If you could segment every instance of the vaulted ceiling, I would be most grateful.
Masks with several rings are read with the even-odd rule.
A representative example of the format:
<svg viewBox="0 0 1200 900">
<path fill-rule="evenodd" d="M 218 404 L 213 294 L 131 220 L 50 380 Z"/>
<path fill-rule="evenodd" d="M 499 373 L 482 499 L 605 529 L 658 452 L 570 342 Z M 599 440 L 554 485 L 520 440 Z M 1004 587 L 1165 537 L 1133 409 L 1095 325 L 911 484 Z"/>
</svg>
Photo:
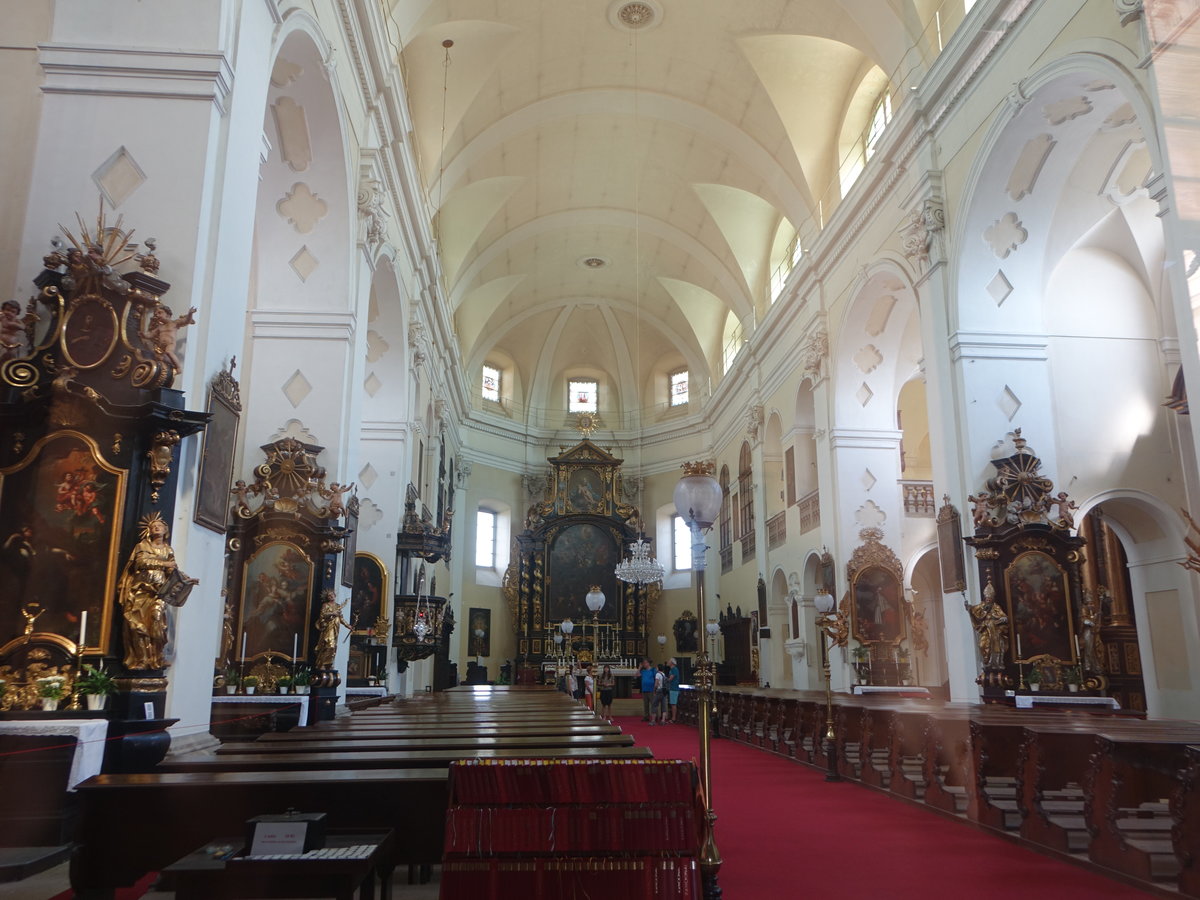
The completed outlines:
<svg viewBox="0 0 1200 900">
<path fill-rule="evenodd" d="M 544 0 L 398 0 L 390 18 L 409 93 L 419 162 L 435 220 L 446 288 L 464 363 L 473 382 L 485 360 L 509 370 L 516 408 L 562 409 L 567 374 L 596 373 L 613 394 L 601 402 L 614 412 L 653 405 L 652 374 L 686 364 L 700 388 L 720 379 L 723 345 L 737 322 L 749 329 L 770 303 L 771 273 L 796 233 L 837 205 L 840 165 L 864 130 L 880 96 L 925 63 L 934 0 Z"/>
</svg>

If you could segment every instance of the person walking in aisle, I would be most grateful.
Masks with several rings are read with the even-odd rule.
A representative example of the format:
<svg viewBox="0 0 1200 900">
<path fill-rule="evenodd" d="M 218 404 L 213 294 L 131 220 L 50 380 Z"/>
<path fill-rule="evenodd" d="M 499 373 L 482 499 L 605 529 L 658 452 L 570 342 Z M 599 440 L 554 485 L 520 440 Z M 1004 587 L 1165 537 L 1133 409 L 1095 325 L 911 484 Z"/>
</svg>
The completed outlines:
<svg viewBox="0 0 1200 900">
<path fill-rule="evenodd" d="M 653 668 L 654 675 L 653 694 L 651 703 L 650 724 L 667 724 L 667 714 L 668 694 L 666 686 L 666 674 L 662 665 Z"/>
<path fill-rule="evenodd" d="M 651 705 L 653 697 L 655 677 L 655 670 L 648 658 L 643 658 L 640 669 L 640 689 L 644 710 L 643 721 L 650 721 Z"/>
<path fill-rule="evenodd" d="M 677 706 L 679 697 L 680 681 L 681 674 L 677 662 L 675 658 L 670 658 L 667 663 L 668 667 L 667 678 L 667 688 L 669 696 L 669 719 L 671 723 L 677 722 Z"/>
<path fill-rule="evenodd" d="M 611 706 L 615 692 L 615 676 L 610 665 L 606 664 L 602 670 L 598 682 L 600 705 L 600 713 L 605 720 L 611 722 L 612 713 Z"/>
</svg>

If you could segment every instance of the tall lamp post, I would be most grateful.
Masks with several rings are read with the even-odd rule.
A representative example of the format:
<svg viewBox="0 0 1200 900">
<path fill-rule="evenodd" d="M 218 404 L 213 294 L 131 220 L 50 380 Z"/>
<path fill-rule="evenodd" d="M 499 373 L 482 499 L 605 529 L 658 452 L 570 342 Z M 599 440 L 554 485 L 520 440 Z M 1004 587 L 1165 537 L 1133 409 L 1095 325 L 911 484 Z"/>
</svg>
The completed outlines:
<svg viewBox="0 0 1200 900">
<path fill-rule="evenodd" d="M 687 462 L 682 465 L 684 475 L 675 487 L 673 498 L 677 513 L 688 524 L 692 537 L 692 567 L 695 573 L 697 604 L 696 623 L 707 621 L 704 584 L 707 546 L 702 533 L 708 531 L 719 516 L 724 493 L 719 483 L 713 476 L 714 464 L 710 462 Z M 714 669 L 706 648 L 701 643 L 696 662 L 696 677 L 698 693 L 698 724 L 700 739 L 700 774 L 703 800 L 705 808 L 704 836 L 700 858 L 705 900 L 720 900 L 722 893 L 718 883 L 718 874 L 722 861 L 714 839 L 715 814 L 712 799 L 710 746 L 711 742 L 711 709 L 714 697 Z"/>
<path fill-rule="evenodd" d="M 826 689 L 826 728 L 823 745 L 827 763 L 826 781 L 842 781 L 837 766 L 837 752 L 832 710 L 830 661 L 830 653 L 834 647 L 845 647 L 847 643 L 848 627 L 845 616 L 840 612 L 835 611 L 835 598 L 827 591 L 821 588 L 814 597 L 814 605 L 818 614 L 815 623 L 823 641 L 828 637 L 830 644 L 824 655 L 824 674 Z"/>
</svg>

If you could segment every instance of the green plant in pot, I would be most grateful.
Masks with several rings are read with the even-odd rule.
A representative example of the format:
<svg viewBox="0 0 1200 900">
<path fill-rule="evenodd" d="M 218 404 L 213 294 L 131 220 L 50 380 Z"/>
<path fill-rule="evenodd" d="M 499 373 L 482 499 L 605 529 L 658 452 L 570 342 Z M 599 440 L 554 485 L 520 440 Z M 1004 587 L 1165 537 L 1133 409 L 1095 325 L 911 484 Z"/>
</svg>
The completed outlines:
<svg viewBox="0 0 1200 900">
<path fill-rule="evenodd" d="M 1064 669 L 1064 679 L 1068 689 L 1071 692 L 1077 692 L 1082 681 L 1082 674 L 1080 666 L 1069 666 Z"/>
<path fill-rule="evenodd" d="M 276 685 L 280 694 L 285 694 L 289 693 L 293 682 L 292 676 L 283 675 L 276 679 Z"/>
<path fill-rule="evenodd" d="M 259 677 L 252 675 L 248 675 L 241 681 L 246 694 L 254 694 L 259 683 Z"/>
<path fill-rule="evenodd" d="M 311 680 L 310 672 L 305 668 L 299 668 L 296 672 L 292 680 L 295 689 L 298 694 L 308 693 Z"/>
<path fill-rule="evenodd" d="M 59 702 L 66 694 L 65 684 L 66 680 L 65 676 L 59 675 L 52 675 L 36 679 L 38 694 L 41 699 L 43 709 L 51 711 L 56 710 Z"/>
<path fill-rule="evenodd" d="M 1027 682 L 1031 691 L 1040 691 L 1041 673 L 1039 666 L 1033 665 L 1030 670 L 1027 678 Z"/>
<path fill-rule="evenodd" d="M 90 665 L 85 665 L 76 683 L 79 692 L 85 696 L 88 710 L 97 711 L 104 709 L 108 697 L 116 692 L 116 683 L 113 677 L 102 668 L 97 668 Z"/>
</svg>

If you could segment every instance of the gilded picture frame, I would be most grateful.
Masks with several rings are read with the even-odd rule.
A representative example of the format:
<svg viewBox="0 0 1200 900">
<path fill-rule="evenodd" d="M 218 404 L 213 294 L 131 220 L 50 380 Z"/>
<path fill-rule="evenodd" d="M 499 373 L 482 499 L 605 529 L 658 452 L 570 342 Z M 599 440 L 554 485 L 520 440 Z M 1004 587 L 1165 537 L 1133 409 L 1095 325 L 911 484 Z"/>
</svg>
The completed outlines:
<svg viewBox="0 0 1200 900">
<path fill-rule="evenodd" d="M 88 611 L 88 634 L 81 636 L 85 654 L 109 654 L 128 472 L 107 462 L 95 440 L 80 432 L 66 428 L 38 439 L 18 463 L 0 470 L 0 540 L 5 563 L 0 569 L 0 614 L 5 622 L 20 623 L 22 609 L 35 602 L 40 609 L 33 626 L 37 632 L 57 635 L 74 643 L 80 640 L 81 612 Z"/>
<path fill-rule="evenodd" d="M 1022 661 L 1045 654 L 1070 665 L 1077 662 L 1067 570 L 1052 556 L 1039 550 L 1028 550 L 1017 555 L 1004 569 L 1004 585 L 1010 622 L 1014 637 L 1012 649 L 1015 660 Z"/>
<path fill-rule="evenodd" d="M 307 659 L 310 630 L 310 619 L 315 571 L 314 563 L 302 549 L 289 541 L 276 540 L 265 543 L 246 559 L 243 566 L 242 594 L 239 605 L 238 632 L 236 636 L 236 656 L 247 661 L 277 656 L 292 659 L 293 640 L 297 649 L 297 659 Z"/>
<path fill-rule="evenodd" d="M 856 572 L 852 585 L 852 636 L 861 643 L 898 643 L 905 638 L 905 618 L 903 614 L 903 589 L 900 581 L 891 570 L 882 566 L 873 565 Z"/>
<path fill-rule="evenodd" d="M 949 496 L 945 495 L 943 504 L 936 515 L 938 559 L 942 589 L 944 593 L 966 590 L 966 568 L 961 527 L 961 516 L 957 509 L 950 503 Z"/>
<path fill-rule="evenodd" d="M 354 635 L 369 635 L 373 633 L 375 624 L 381 612 L 388 614 L 388 571 L 383 562 L 373 553 L 359 552 L 354 555 L 354 575 L 351 596 L 349 621 L 354 625 Z"/>
</svg>

